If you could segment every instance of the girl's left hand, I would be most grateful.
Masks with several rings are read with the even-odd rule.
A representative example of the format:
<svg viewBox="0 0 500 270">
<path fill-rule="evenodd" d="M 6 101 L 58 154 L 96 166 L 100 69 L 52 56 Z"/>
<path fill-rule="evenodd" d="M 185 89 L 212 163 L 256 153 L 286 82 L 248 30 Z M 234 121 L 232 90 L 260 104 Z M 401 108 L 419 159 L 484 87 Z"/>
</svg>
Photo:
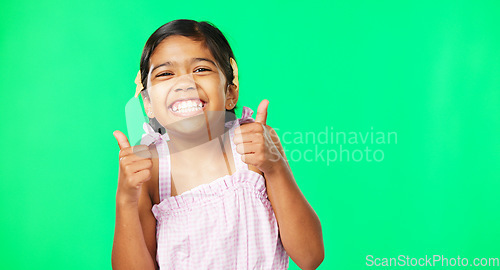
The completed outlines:
<svg viewBox="0 0 500 270">
<path fill-rule="evenodd" d="M 268 100 L 263 100 L 259 105 L 255 122 L 244 124 L 236 128 L 234 132 L 234 142 L 236 146 L 236 151 L 243 156 L 241 156 L 243 162 L 256 167 L 265 174 L 273 171 L 276 167 L 285 165 L 287 162 L 284 151 L 276 132 L 271 127 L 266 124 L 267 114 Z"/>
</svg>

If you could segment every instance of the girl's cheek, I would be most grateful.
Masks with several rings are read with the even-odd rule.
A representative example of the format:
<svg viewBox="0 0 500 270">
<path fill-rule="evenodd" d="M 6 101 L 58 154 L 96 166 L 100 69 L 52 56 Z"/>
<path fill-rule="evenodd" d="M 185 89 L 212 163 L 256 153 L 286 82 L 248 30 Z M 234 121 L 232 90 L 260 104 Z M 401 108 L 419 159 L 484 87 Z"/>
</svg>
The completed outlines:
<svg viewBox="0 0 500 270">
<path fill-rule="evenodd" d="M 151 102 L 153 106 L 153 109 L 158 112 L 166 109 L 166 102 L 165 100 L 166 96 L 164 93 L 160 93 L 156 92 L 155 94 L 154 92 L 150 95 L 151 99 Z"/>
<path fill-rule="evenodd" d="M 173 84 L 167 81 L 165 82 L 159 83 L 155 85 L 154 84 L 151 88 L 152 97 L 153 97 L 157 100 L 162 100 L 166 97 L 173 86 Z"/>
</svg>

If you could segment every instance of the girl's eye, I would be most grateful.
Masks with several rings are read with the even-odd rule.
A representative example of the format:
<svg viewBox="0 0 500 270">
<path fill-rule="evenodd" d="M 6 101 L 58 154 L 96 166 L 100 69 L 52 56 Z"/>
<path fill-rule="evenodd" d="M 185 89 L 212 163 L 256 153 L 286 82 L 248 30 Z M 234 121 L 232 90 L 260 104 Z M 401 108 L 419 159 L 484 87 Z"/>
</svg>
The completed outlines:
<svg viewBox="0 0 500 270">
<path fill-rule="evenodd" d="M 157 74 L 156 77 L 167 76 L 169 76 L 174 75 L 172 73 L 168 72 L 164 72 Z"/>
<path fill-rule="evenodd" d="M 210 69 L 206 68 L 199 68 L 194 71 L 198 73 L 200 72 L 207 71 L 212 71 Z"/>
</svg>

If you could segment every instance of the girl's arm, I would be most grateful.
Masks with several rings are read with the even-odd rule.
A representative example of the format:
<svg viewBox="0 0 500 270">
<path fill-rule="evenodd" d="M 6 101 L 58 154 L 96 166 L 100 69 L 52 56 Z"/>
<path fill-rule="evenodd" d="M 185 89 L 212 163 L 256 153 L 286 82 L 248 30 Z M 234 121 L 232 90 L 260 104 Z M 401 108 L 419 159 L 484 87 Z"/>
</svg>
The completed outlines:
<svg viewBox="0 0 500 270">
<path fill-rule="evenodd" d="M 258 107 L 255 123 L 247 123 L 235 129 L 234 141 L 237 152 L 241 154 L 244 162 L 257 168 L 264 173 L 268 197 L 271 202 L 278 224 L 282 243 L 287 253 L 301 269 L 316 269 L 324 259 L 324 248 L 321 225 L 318 217 L 303 195 L 296 183 L 287 161 L 283 148 L 275 131 L 266 124 L 268 101 L 264 99 Z"/>
<path fill-rule="evenodd" d="M 139 201 L 139 216 L 141 223 L 142 230 L 144 235 L 144 239 L 150 255 L 154 263 L 156 270 L 159 269 L 156 259 L 157 246 L 156 237 L 156 228 L 157 222 L 152 212 L 153 201 L 150 196 L 151 184 L 157 183 L 157 181 L 151 181 L 146 183 L 145 187 L 141 194 Z M 155 161 L 153 166 L 154 170 L 153 176 L 154 174 L 157 180 L 158 164 L 158 159 L 152 159 Z"/>
<path fill-rule="evenodd" d="M 156 221 L 151 211 L 151 201 L 146 193 L 147 199 L 142 194 L 146 192 L 142 191 L 140 200 L 139 205 L 129 205 L 125 203 L 116 202 L 116 212 L 115 233 L 112 254 L 112 268 L 117 270 L 126 269 L 158 269 L 156 262 L 156 244 L 155 233 Z"/>
<path fill-rule="evenodd" d="M 150 179 L 153 177 L 153 172 L 158 163 L 153 161 L 149 146 L 141 145 L 131 147 L 125 135 L 119 131 L 115 131 L 114 134 L 118 142 L 120 149 L 119 173 L 116 200 L 116 211 L 115 232 L 112 253 L 112 269 L 141 269 L 152 270 L 157 268 L 155 261 L 156 247 L 155 231 L 156 227 L 156 222 L 151 210 L 151 201 L 148 190 L 148 186 L 145 182 L 151 183 Z"/>
<path fill-rule="evenodd" d="M 304 196 L 297 185 L 286 161 L 282 160 L 279 165 L 273 166 L 273 169 L 265 173 L 267 192 L 276 216 L 282 243 L 287 252 L 294 262 L 302 269 L 315 269 L 320 265 L 324 258 L 324 248 L 321 225 L 317 215 Z"/>
</svg>

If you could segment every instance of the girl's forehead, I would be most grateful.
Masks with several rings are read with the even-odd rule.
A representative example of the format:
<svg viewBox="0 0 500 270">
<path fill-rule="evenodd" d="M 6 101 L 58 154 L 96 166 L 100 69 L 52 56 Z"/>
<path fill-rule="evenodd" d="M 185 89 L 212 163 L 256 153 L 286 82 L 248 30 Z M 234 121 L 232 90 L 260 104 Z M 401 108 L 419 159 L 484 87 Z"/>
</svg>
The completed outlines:
<svg viewBox="0 0 500 270">
<path fill-rule="evenodd" d="M 166 62 L 169 62 L 173 64 L 189 64 L 195 59 L 206 59 L 216 62 L 212 54 L 203 41 L 194 40 L 188 37 L 175 35 L 166 38 L 156 47 L 150 59 L 151 66 L 156 66 Z"/>
</svg>

